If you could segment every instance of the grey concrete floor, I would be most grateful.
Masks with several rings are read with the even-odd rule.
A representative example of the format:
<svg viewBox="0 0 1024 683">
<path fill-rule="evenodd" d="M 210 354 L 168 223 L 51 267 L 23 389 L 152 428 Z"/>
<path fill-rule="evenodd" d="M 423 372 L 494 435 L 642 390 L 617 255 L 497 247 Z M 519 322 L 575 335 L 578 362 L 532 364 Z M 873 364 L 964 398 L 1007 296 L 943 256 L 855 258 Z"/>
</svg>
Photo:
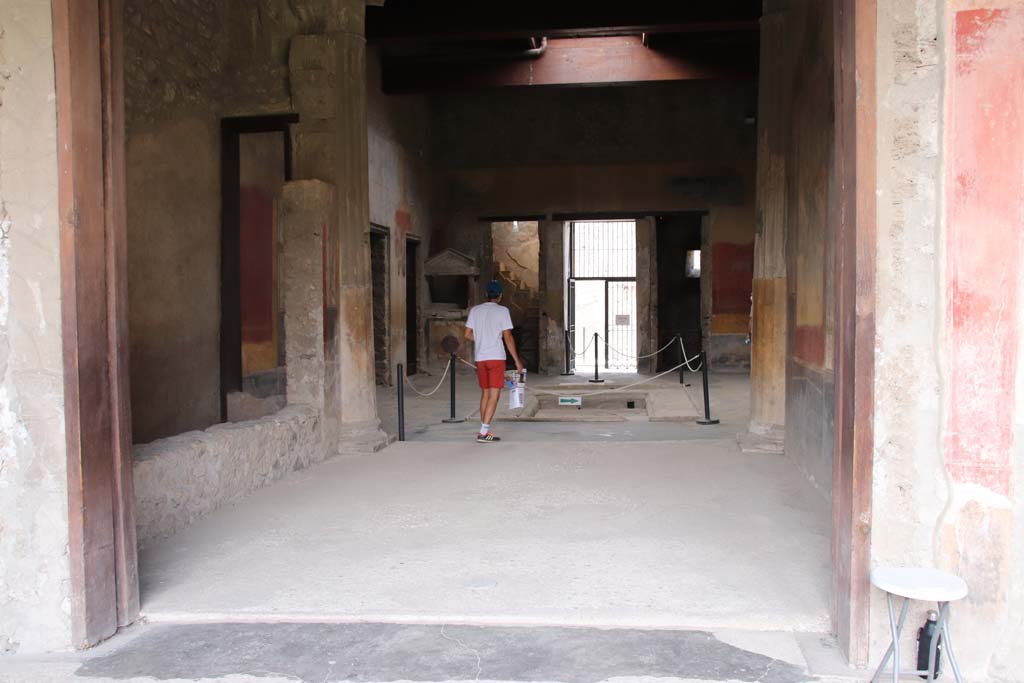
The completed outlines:
<svg viewBox="0 0 1024 683">
<path fill-rule="evenodd" d="M 0 681 L 117 680 L 317 681 L 478 680 L 539 681 L 674 680 L 798 681 L 820 676 L 849 677 L 827 636 L 828 507 L 784 456 L 740 453 L 735 437 L 746 428 L 747 379 L 738 375 L 711 376 L 712 411 L 722 424 L 703 427 L 690 422 L 498 423 L 503 443 L 483 446 L 471 441 L 477 422 L 446 426 L 447 395 L 409 401 L 408 440 L 369 457 L 337 459 L 295 475 L 140 552 L 144 624 L 87 653 L 0 660 Z M 474 410 L 474 376 L 459 375 L 460 410 Z M 378 398 L 385 424 L 393 415 L 392 391 L 382 389 Z M 701 405 L 700 385 L 694 381 L 685 401 Z M 675 379 L 658 389 L 680 391 Z M 417 376 L 417 387 L 437 382 Z"/>
<path fill-rule="evenodd" d="M 527 628 L 369 624 L 272 624 L 250 623 L 135 626 L 89 652 L 42 657 L 0 659 L 0 683 L 203 681 L 276 683 L 379 682 L 503 681 L 527 683 L 556 682 L 572 683 L 625 682 L 693 683 L 727 681 L 790 683 L 806 681 L 837 682 L 863 678 L 863 672 L 854 672 L 834 663 L 835 653 L 828 640 L 820 636 L 767 633 L 550 628 Z"/>
</svg>

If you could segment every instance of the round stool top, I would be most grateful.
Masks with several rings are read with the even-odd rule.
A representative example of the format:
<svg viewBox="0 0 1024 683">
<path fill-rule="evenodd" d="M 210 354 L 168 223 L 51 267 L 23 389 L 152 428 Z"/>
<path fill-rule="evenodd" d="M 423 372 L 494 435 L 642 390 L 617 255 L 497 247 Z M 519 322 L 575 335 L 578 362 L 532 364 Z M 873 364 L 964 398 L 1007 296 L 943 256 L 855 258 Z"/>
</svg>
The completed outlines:
<svg viewBox="0 0 1024 683">
<path fill-rule="evenodd" d="M 964 598 L 968 593 L 968 586 L 963 579 L 955 575 L 937 569 L 908 567 L 879 567 L 871 571 L 871 583 L 880 589 L 892 594 L 916 600 L 935 602 L 950 602 Z"/>
</svg>

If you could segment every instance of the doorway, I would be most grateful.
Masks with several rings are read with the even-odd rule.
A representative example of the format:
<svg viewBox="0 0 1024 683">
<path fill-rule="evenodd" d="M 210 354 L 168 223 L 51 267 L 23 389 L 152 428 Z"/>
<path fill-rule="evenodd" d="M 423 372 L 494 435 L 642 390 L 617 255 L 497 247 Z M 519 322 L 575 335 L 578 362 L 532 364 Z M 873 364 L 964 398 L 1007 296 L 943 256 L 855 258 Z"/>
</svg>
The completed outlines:
<svg viewBox="0 0 1024 683">
<path fill-rule="evenodd" d="M 568 281 L 569 301 L 567 326 L 578 363 L 584 367 L 594 358 L 592 349 L 596 345 L 596 364 L 606 370 L 622 372 L 637 372 L 637 341 L 636 224 L 634 220 L 571 221 L 568 226 L 569 238 Z"/>
<path fill-rule="evenodd" d="M 375 377 L 378 386 L 388 386 L 390 376 L 389 291 L 388 231 L 383 226 L 371 225 L 369 237 L 371 269 L 372 311 Z"/>
<path fill-rule="evenodd" d="M 528 372 L 536 372 L 540 364 L 540 258 L 539 222 L 535 220 L 492 221 L 491 228 L 491 265 L 493 276 L 503 287 L 502 305 L 509 309 L 513 327 L 512 333 L 520 358 Z"/>
<path fill-rule="evenodd" d="M 409 376 L 418 373 L 418 340 L 419 290 L 418 285 L 419 279 L 419 241 L 407 236 L 405 245 L 406 329 L 406 371 Z"/>
<path fill-rule="evenodd" d="M 283 311 L 280 306 L 278 264 L 280 248 L 276 225 L 276 203 L 283 184 L 291 179 L 289 124 L 297 122 L 297 115 L 228 118 L 222 121 L 222 151 L 221 362 L 221 420 L 248 419 L 282 406 L 285 389 Z M 239 400 L 242 393 L 253 400 Z"/>
<path fill-rule="evenodd" d="M 702 213 L 689 213 L 658 217 L 656 221 L 657 263 L 657 330 L 658 338 L 656 348 L 661 348 L 676 336 L 680 337 L 689 357 L 697 353 L 703 348 L 703 333 L 701 309 L 702 276 L 701 267 L 701 241 Z M 658 371 L 667 370 L 676 364 L 678 356 L 674 353 L 658 355 Z"/>
</svg>

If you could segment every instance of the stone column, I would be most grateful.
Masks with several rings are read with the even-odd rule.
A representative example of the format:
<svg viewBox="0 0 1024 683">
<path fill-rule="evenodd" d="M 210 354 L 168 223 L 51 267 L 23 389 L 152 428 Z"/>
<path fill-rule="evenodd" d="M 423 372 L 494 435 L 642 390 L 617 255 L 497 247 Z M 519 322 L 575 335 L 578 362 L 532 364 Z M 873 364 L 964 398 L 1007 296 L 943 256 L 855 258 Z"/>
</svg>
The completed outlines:
<svg viewBox="0 0 1024 683">
<path fill-rule="evenodd" d="M 540 260 L 540 370 L 542 374 L 558 375 L 564 370 L 564 292 L 565 282 L 564 223 L 560 221 L 539 221 Z"/>
<path fill-rule="evenodd" d="M 373 358 L 369 234 L 368 160 L 366 109 L 366 49 L 364 33 L 364 0 L 332 0 L 328 2 L 301 2 L 304 12 L 320 16 L 324 34 L 297 36 L 292 42 L 289 59 L 293 103 L 301 119 L 293 130 L 294 170 L 297 178 L 316 178 L 333 184 L 336 191 L 335 211 L 338 249 L 332 254 L 339 267 L 335 275 L 328 267 L 325 296 L 329 309 L 336 301 L 337 313 L 325 333 L 328 340 L 335 338 L 338 343 L 333 350 L 328 342 L 327 364 L 337 361 L 339 383 L 338 410 L 340 425 L 338 451 L 370 451 L 384 442 L 376 409 Z"/>
<path fill-rule="evenodd" d="M 287 385 L 288 404 L 314 404 L 324 413 L 326 377 L 325 357 L 324 274 L 324 233 L 335 212 L 333 187 L 319 180 L 286 182 L 282 192 L 280 214 L 280 227 L 283 239 L 282 284 L 285 314 Z M 331 384 L 336 387 L 338 381 L 335 376 Z"/>
<path fill-rule="evenodd" d="M 753 295 L 753 328 L 751 345 L 751 407 L 750 430 L 757 434 L 781 436 L 785 421 L 786 358 L 787 340 L 786 242 L 785 238 L 787 214 L 786 151 L 788 147 L 790 83 L 791 66 L 788 56 L 785 13 L 775 12 L 762 18 L 762 69 L 760 74 L 756 203 L 757 223 L 754 252 Z"/>
<path fill-rule="evenodd" d="M 637 256 L 636 277 L 637 319 L 635 323 L 637 331 L 637 355 L 647 355 L 660 347 L 659 340 L 657 318 L 657 266 L 656 243 L 656 225 L 654 217 L 647 217 L 636 221 L 636 252 Z M 638 373 L 654 373 L 657 367 L 657 355 L 651 357 L 637 360 Z"/>
</svg>

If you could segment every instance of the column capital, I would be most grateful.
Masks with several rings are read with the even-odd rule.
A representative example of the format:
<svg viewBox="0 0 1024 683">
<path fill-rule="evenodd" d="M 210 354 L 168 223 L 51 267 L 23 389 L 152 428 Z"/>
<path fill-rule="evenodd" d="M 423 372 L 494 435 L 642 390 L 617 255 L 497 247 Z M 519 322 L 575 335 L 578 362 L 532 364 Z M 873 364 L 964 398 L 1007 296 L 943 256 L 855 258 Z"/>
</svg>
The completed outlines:
<svg viewBox="0 0 1024 683">
<path fill-rule="evenodd" d="M 365 36 L 365 0 L 291 0 L 291 8 L 302 24 L 304 32 L 313 33 L 331 33 L 338 32 Z"/>
</svg>

